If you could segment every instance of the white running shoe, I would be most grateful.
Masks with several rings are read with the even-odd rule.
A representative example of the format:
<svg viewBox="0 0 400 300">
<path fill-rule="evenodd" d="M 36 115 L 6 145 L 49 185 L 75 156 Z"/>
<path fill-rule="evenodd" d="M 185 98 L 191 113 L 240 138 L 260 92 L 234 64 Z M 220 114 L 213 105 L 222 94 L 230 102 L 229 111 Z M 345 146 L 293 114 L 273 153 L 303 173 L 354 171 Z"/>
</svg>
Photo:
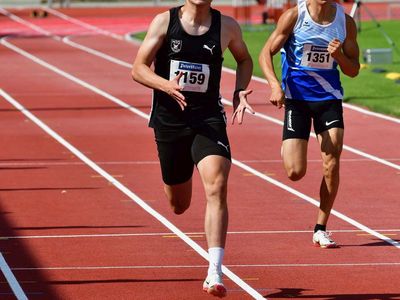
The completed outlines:
<svg viewBox="0 0 400 300">
<path fill-rule="evenodd" d="M 226 296 L 226 289 L 222 281 L 222 274 L 214 273 L 215 274 L 208 275 L 203 284 L 203 291 L 204 291 L 214 296 L 220 297 L 221 298 Z"/>
<path fill-rule="evenodd" d="M 313 234 L 313 242 L 315 246 L 323 248 L 334 248 L 338 247 L 336 243 L 330 238 L 331 235 L 332 234 L 325 231 L 319 230 Z"/>
</svg>

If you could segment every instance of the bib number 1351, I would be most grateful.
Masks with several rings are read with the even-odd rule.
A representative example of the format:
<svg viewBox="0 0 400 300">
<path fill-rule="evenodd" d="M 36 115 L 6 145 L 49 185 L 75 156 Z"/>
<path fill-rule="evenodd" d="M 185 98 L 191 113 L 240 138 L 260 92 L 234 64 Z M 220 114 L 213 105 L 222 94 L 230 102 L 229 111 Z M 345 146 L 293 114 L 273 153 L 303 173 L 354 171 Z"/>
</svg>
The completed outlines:
<svg viewBox="0 0 400 300">
<path fill-rule="evenodd" d="M 310 44 L 306 44 L 303 48 L 303 54 L 301 64 L 303 66 L 314 68 L 323 69 L 332 69 L 333 65 L 333 60 L 329 53 L 325 47 L 315 46 Z"/>
<path fill-rule="evenodd" d="M 170 80 L 182 73 L 182 77 L 180 79 L 179 84 L 183 89 L 183 91 L 188 91 L 205 93 L 207 91 L 210 72 L 209 65 L 205 64 L 194 63 L 181 61 L 171 60 L 170 69 Z"/>
</svg>

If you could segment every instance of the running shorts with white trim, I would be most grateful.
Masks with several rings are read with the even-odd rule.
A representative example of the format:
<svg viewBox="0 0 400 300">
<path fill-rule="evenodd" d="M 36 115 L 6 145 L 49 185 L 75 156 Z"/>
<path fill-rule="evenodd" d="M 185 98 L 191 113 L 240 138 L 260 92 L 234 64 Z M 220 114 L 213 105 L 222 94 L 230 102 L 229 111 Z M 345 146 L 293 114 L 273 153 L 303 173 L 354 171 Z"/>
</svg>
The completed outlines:
<svg viewBox="0 0 400 300">
<path fill-rule="evenodd" d="M 342 101 L 340 100 L 310 101 L 287 99 L 285 99 L 285 114 L 283 132 L 283 140 L 294 138 L 309 140 L 311 128 L 311 122 L 313 121 L 314 130 L 317 135 L 332 128 L 344 128 Z"/>
<path fill-rule="evenodd" d="M 226 130 L 226 123 L 220 122 L 207 123 L 205 122 L 200 125 L 195 127 L 187 127 L 183 129 L 154 129 L 163 180 L 166 185 L 173 185 L 183 183 L 187 181 L 192 177 L 194 166 L 198 164 L 205 157 L 211 155 L 218 155 L 231 160 L 231 152 Z"/>
</svg>

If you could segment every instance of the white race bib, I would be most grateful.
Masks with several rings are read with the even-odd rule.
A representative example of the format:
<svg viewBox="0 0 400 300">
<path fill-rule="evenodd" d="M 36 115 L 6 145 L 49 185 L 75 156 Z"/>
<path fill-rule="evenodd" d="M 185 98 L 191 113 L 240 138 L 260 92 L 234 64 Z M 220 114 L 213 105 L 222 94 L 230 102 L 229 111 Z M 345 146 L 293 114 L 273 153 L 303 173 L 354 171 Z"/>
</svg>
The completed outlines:
<svg viewBox="0 0 400 300">
<path fill-rule="evenodd" d="M 333 67 L 333 62 L 334 60 L 330 55 L 326 47 L 317 46 L 310 44 L 305 44 L 303 47 L 303 53 L 301 62 L 301 66 L 313 68 L 324 69 L 332 69 Z"/>
<path fill-rule="evenodd" d="M 181 73 L 179 72 L 184 73 L 180 79 L 179 84 L 183 89 L 183 91 L 188 91 L 204 93 L 207 91 L 210 74 L 210 70 L 209 65 L 206 64 L 194 63 L 182 61 L 171 60 L 170 67 L 170 81 Z"/>
</svg>

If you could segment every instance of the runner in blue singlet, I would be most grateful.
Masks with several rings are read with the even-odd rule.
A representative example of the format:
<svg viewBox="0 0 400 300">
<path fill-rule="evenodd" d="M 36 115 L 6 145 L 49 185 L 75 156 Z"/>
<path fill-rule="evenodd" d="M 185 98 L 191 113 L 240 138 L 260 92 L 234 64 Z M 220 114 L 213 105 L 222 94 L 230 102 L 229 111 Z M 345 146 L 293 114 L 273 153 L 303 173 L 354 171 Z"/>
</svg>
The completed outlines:
<svg viewBox="0 0 400 300">
<path fill-rule="evenodd" d="M 312 122 L 320 145 L 320 149 L 323 162 L 323 175 L 320 187 L 320 207 L 318 214 L 313 236 L 314 244 L 323 248 L 332 248 L 337 246 L 326 231 L 326 226 L 339 186 L 339 165 L 341 152 L 343 145 L 344 126 L 342 108 L 343 91 L 340 80 L 338 66 L 345 75 L 352 77 L 357 75 L 360 67 L 358 58 L 359 50 L 356 38 L 357 32 L 354 20 L 349 16 L 345 14 L 343 8 L 332 0 L 299 0 L 298 5 L 286 11 L 279 20 L 276 28 L 269 38 L 260 54 L 259 62 L 272 90 L 270 102 L 280 108 L 285 106 L 285 113 L 282 148 L 281 150 L 284 166 L 289 178 L 294 181 L 299 180 L 305 175 L 307 166 L 307 148 Z M 272 58 L 281 48 L 282 58 L 282 82 L 279 83 L 274 70 Z"/>
</svg>

